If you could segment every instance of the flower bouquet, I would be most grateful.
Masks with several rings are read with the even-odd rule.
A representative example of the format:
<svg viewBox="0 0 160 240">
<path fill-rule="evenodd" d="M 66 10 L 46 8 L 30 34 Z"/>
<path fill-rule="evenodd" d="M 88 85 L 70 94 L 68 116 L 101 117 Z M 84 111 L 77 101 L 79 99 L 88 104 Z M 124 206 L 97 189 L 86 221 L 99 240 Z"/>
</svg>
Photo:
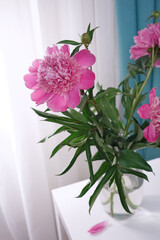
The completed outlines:
<svg viewBox="0 0 160 240">
<path fill-rule="evenodd" d="M 159 11 L 154 11 L 152 15 L 156 20 L 156 24 L 150 24 L 138 33 L 134 38 L 135 45 L 130 48 L 131 59 L 135 59 L 135 63 L 129 63 L 128 68 L 128 74 L 125 79 L 121 82 L 117 88 L 111 87 L 105 89 L 97 83 L 97 94 L 92 93 L 95 86 L 95 76 L 92 67 L 96 60 L 95 56 L 89 51 L 89 47 L 92 41 L 96 28 L 92 29 L 89 23 L 86 33 L 82 34 L 79 42 L 71 40 L 62 40 L 52 47 L 48 47 L 44 59 L 39 59 L 35 60 L 29 69 L 29 73 L 24 76 L 25 83 L 26 87 L 32 89 L 31 99 L 38 105 L 46 103 L 48 107 L 44 112 L 34 109 L 35 113 L 42 117 L 45 121 L 59 124 L 60 126 L 49 138 L 66 131 L 69 135 L 52 150 L 51 158 L 65 145 L 76 150 L 69 164 L 60 175 L 64 174 L 69 171 L 80 155 L 85 151 L 90 175 L 89 177 L 90 181 L 82 190 L 79 197 L 81 197 L 96 183 L 96 187 L 89 201 L 90 211 L 96 199 L 106 184 L 110 187 L 114 184 L 118 193 L 121 203 L 126 212 L 131 213 L 131 209 L 127 200 L 126 192 L 123 181 L 123 175 L 126 174 L 136 176 L 142 179 L 148 180 L 147 176 L 143 171 L 152 172 L 152 168 L 136 150 L 149 147 L 156 148 L 160 148 L 160 98 L 156 96 L 156 87 L 152 88 L 149 94 L 149 104 L 142 104 L 147 94 L 143 91 L 149 79 L 154 67 L 160 67 L 160 24 L 157 19 L 160 15 Z M 124 109 L 118 109 L 116 103 L 117 96 L 121 96 L 121 103 Z M 139 74 L 146 76 L 144 81 L 138 82 L 136 79 Z M 145 119 L 141 124 L 135 116 L 135 112 L 138 112 L 140 118 Z M 96 161 L 101 162 L 99 167 L 95 172 L 93 166 Z M 75 46 L 70 54 L 69 45 Z M 61 112 L 61 115 L 55 114 L 52 112 Z M 93 155 L 92 148 L 93 146 L 96 150 Z M 57 44 L 65 44 L 59 48 Z M 43 143 L 47 138 L 41 140 Z"/>
</svg>

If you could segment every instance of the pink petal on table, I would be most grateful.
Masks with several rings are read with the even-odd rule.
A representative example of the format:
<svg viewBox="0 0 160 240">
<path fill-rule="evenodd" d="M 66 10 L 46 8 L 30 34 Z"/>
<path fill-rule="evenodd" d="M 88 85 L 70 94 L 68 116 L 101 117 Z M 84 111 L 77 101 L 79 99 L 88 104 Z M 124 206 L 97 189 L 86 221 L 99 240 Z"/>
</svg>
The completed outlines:
<svg viewBox="0 0 160 240">
<path fill-rule="evenodd" d="M 87 231 L 91 234 L 96 234 L 102 231 L 108 226 L 108 222 L 106 221 L 102 221 L 104 222 L 101 222 L 95 225 L 90 229 Z"/>
</svg>

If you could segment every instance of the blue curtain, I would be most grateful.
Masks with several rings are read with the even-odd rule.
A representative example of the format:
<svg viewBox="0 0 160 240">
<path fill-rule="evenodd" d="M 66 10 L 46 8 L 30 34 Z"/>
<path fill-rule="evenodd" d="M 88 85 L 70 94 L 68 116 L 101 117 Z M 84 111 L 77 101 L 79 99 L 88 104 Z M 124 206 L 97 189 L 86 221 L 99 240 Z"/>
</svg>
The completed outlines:
<svg viewBox="0 0 160 240">
<path fill-rule="evenodd" d="M 130 55 L 129 50 L 132 45 L 134 45 L 133 36 L 137 35 L 137 31 L 145 27 L 150 23 L 154 22 L 153 18 L 146 22 L 146 19 L 151 15 L 154 10 L 160 11 L 160 0 L 115 0 L 116 16 L 118 36 L 119 53 L 120 67 L 120 79 L 123 80 L 127 73 L 127 66 L 129 62 L 133 62 L 130 59 Z M 157 87 L 157 95 L 160 96 L 160 69 L 155 68 L 149 81 L 145 89 L 145 92 L 149 93 L 152 87 Z M 139 151 L 147 161 L 154 158 L 160 157 L 160 149 L 147 148 Z M 148 94 L 145 101 L 148 102 Z M 140 75 L 138 81 L 142 80 Z"/>
</svg>

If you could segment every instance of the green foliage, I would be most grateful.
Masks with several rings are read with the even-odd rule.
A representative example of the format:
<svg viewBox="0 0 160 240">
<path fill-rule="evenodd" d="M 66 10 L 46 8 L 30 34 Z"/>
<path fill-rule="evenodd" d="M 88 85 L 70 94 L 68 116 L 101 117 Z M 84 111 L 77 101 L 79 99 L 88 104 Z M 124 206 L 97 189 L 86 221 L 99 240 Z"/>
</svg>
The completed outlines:
<svg viewBox="0 0 160 240">
<path fill-rule="evenodd" d="M 126 211 L 126 212 L 131 213 L 129 209 L 127 204 L 125 195 L 123 186 L 122 181 L 122 177 L 121 173 L 119 169 L 117 169 L 116 172 L 115 177 L 115 181 L 118 191 L 119 195 L 122 205 Z"/>
<path fill-rule="evenodd" d="M 60 115 L 51 113 L 49 109 L 43 112 L 33 109 L 45 122 L 55 123 L 61 125 L 56 131 L 47 137 L 43 138 L 40 143 L 44 142 L 48 139 L 56 135 L 65 132 L 69 135 L 54 148 L 50 157 L 54 157 L 56 153 L 64 147 L 73 148 L 75 149 L 74 155 L 68 165 L 59 175 L 66 174 L 76 162 L 78 158 L 82 153 L 86 154 L 86 161 L 88 165 L 89 175 L 89 182 L 82 190 L 78 197 L 83 197 L 96 183 L 96 187 L 89 201 L 89 209 L 91 209 L 103 187 L 108 184 L 110 188 L 113 183 L 115 184 L 119 194 L 122 205 L 126 212 L 130 213 L 124 190 L 122 178 L 124 173 L 135 175 L 148 181 L 146 174 L 138 170 L 150 172 L 153 170 L 148 163 L 135 151 L 139 149 L 149 147 L 156 148 L 160 148 L 160 138 L 154 143 L 149 143 L 144 137 L 143 132 L 144 128 L 148 126 L 150 122 L 146 121 L 140 124 L 135 117 L 135 113 L 140 105 L 144 100 L 146 95 L 143 90 L 153 69 L 150 56 L 145 56 L 136 60 L 134 64 L 129 63 L 128 68 L 128 73 L 124 80 L 119 84 L 118 88 L 110 87 L 104 90 L 98 83 L 98 92 L 93 96 L 93 88 L 81 91 L 81 102 L 76 109 L 69 109 Z M 85 33 L 81 37 L 81 41 L 65 40 L 58 42 L 58 44 L 67 44 L 75 46 L 70 56 L 76 54 L 84 45 L 87 50 L 92 41 L 96 28 L 92 29 L 90 23 Z M 144 75 L 145 81 L 139 82 L 136 80 L 138 75 Z M 94 163 L 100 160 L 100 166 L 96 172 L 94 169 Z M 117 99 L 118 95 L 122 106 L 118 107 Z M 92 147 L 96 150 L 94 154 L 92 152 Z M 159 58 L 159 52 L 156 57 Z"/>
<path fill-rule="evenodd" d="M 89 207 L 90 205 L 89 211 L 90 211 L 94 203 L 102 189 L 108 181 L 112 176 L 114 173 L 116 169 L 116 166 L 115 165 L 108 167 L 106 170 L 105 174 L 100 181 L 93 194 L 90 198 L 89 203 Z"/>
<path fill-rule="evenodd" d="M 60 41 L 56 44 L 63 44 L 76 45 L 80 45 L 82 43 L 70 40 L 63 40 L 61 41 Z"/>
<path fill-rule="evenodd" d="M 135 152 L 131 150 L 125 149 L 127 150 L 122 150 L 120 153 L 120 155 L 117 160 L 118 160 L 120 168 L 121 167 L 125 167 L 139 169 L 147 171 L 152 171 L 152 169 L 148 163 L 142 158 L 140 154 Z"/>
</svg>

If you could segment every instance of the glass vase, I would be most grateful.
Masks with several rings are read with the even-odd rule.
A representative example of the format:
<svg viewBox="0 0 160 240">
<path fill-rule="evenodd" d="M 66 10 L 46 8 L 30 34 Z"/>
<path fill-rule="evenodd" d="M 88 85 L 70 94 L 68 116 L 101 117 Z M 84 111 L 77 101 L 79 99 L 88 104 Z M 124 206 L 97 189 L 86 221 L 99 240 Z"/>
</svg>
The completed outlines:
<svg viewBox="0 0 160 240">
<path fill-rule="evenodd" d="M 108 183 L 107 183 L 100 193 L 100 199 L 104 209 L 107 213 L 113 217 L 122 220 L 127 218 L 132 215 L 128 213 L 124 210 L 124 209 L 121 203 L 117 189 L 116 184 L 114 183 L 109 187 Z M 133 213 L 137 210 L 141 203 L 143 199 L 143 179 L 131 174 L 123 174 L 122 180 L 125 196 L 126 201 L 131 212 L 132 213 Z"/>
</svg>

